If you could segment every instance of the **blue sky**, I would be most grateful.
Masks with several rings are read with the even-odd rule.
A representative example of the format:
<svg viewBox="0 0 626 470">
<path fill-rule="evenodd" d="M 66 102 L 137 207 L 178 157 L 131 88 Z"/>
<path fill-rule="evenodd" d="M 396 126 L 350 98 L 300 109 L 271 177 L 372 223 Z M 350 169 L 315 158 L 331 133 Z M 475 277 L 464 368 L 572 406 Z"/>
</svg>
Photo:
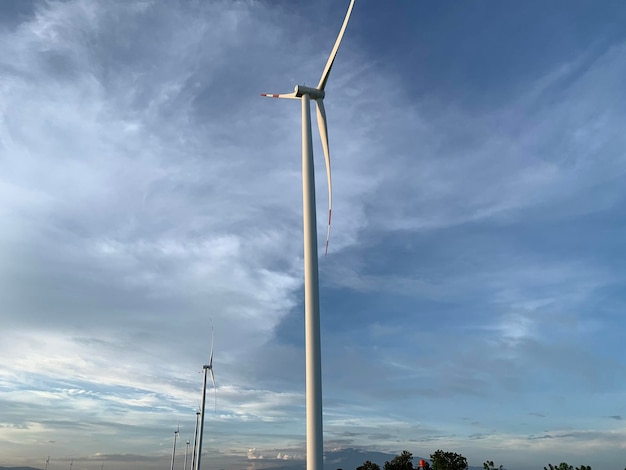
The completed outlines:
<svg viewBox="0 0 626 470">
<path fill-rule="evenodd" d="M 173 432 L 179 422 L 183 441 L 193 434 L 201 383 L 200 371 L 209 354 L 211 322 L 214 326 L 217 411 L 207 416 L 204 462 L 212 468 L 259 470 L 299 460 L 304 456 L 304 380 L 300 150 L 300 111 L 297 103 L 261 99 L 261 92 L 290 92 L 295 84 L 317 84 L 349 2 L 256 1 L 106 2 L 70 0 L 63 2 L 0 2 L 0 311 L 0 465 L 42 465 L 47 455 L 60 468 L 74 458 L 74 468 L 155 469 L 169 465 Z M 626 5 L 616 1 L 439 2 L 358 0 L 326 90 L 334 187 L 333 224 L 329 255 L 320 259 L 325 448 L 429 455 L 439 448 L 463 453 L 474 466 L 490 458 L 512 470 L 528 470 L 563 461 L 600 470 L 622 468 L 626 461 L 626 364 L 623 353 L 626 216 L 625 99 Z M 325 234 L 326 188 L 321 149 L 315 136 L 320 247 Z"/>
</svg>

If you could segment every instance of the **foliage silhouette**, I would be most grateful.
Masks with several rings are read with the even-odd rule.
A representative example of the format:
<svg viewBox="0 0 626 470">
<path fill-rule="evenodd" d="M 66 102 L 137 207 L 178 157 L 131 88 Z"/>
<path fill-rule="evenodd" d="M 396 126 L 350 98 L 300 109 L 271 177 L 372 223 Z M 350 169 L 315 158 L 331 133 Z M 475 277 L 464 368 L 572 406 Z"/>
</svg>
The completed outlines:
<svg viewBox="0 0 626 470">
<path fill-rule="evenodd" d="M 483 465 L 484 470 L 505 470 L 502 465 L 496 467 L 493 461 L 488 460 L 484 462 Z"/>
<path fill-rule="evenodd" d="M 562 462 L 557 466 L 548 463 L 548 467 L 544 467 L 544 470 L 592 470 L 590 466 L 580 465 L 582 466 L 574 468 L 571 464 L 570 466 L 567 462 Z"/>
<path fill-rule="evenodd" d="M 380 466 L 379 465 L 368 460 L 363 463 L 364 464 L 360 466 L 355 470 L 380 470 Z"/>
<path fill-rule="evenodd" d="M 413 466 L 412 461 L 413 457 L 411 453 L 405 450 L 403 450 L 401 454 L 395 457 L 390 461 L 386 461 L 384 464 L 384 470 L 413 470 Z"/>
<path fill-rule="evenodd" d="M 445 452 L 442 450 L 438 450 L 431 454 L 432 470 L 467 470 L 468 466 L 467 459 L 460 454 L 452 452 Z"/>
</svg>

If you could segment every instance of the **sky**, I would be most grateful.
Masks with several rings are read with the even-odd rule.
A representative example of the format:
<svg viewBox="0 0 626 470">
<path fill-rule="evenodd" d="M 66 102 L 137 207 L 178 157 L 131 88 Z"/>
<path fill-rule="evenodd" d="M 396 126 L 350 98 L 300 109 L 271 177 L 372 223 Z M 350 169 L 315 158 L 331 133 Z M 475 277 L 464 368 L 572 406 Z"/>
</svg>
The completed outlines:
<svg viewBox="0 0 626 470">
<path fill-rule="evenodd" d="M 0 442 L 0 465 L 33 467 L 66 468 L 73 459 L 75 469 L 168 469 L 175 428 L 181 426 L 175 467 L 182 467 L 185 441 L 192 438 L 213 327 L 216 392 L 209 390 L 202 463 L 212 469 L 259 470 L 302 463 L 305 449 L 303 282 L 300 111 L 297 101 L 261 99 L 260 93 L 290 92 L 296 84 L 316 85 L 349 4 L 343 0 L 5 1 L 0 2 Z M 474 467 L 488 459 L 511 470 L 529 470 L 563 461 L 604 470 L 626 467 L 626 360 L 624 356 L 626 252 L 626 86 L 626 4 L 620 1 L 358 0 L 325 91 L 333 178 L 333 224 L 328 256 L 323 256 L 327 203 L 325 169 L 313 118 L 317 187 L 325 450 L 429 455 L 438 449 L 462 453 Z"/>
</svg>

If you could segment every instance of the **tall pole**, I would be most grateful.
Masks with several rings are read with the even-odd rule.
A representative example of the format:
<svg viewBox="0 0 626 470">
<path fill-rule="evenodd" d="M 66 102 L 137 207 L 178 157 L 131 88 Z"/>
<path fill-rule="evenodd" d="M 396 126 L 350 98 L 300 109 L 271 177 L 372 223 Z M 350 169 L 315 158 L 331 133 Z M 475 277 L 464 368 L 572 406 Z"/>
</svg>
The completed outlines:
<svg viewBox="0 0 626 470">
<path fill-rule="evenodd" d="M 198 447 L 196 457 L 196 461 L 195 470 L 200 470 L 203 436 L 204 420 L 205 410 L 206 394 L 207 372 L 210 365 L 204 365 L 203 368 L 204 377 L 203 378 L 202 399 L 201 404 L 201 410 L 199 426 L 198 435 Z"/>
<path fill-rule="evenodd" d="M 194 439 L 193 450 L 192 455 L 191 470 L 195 470 L 196 460 L 196 454 L 198 438 L 198 428 L 200 415 L 200 411 L 196 411 L 196 424 L 194 434 Z"/>
<path fill-rule="evenodd" d="M 302 156 L 304 263 L 305 321 L 306 375 L 306 424 L 307 470 L 323 470 L 322 392 L 321 375 L 321 356 L 320 323 L 317 236 L 314 169 L 310 111 L 310 98 L 308 94 L 304 94 L 301 98 L 302 102 Z"/>
</svg>

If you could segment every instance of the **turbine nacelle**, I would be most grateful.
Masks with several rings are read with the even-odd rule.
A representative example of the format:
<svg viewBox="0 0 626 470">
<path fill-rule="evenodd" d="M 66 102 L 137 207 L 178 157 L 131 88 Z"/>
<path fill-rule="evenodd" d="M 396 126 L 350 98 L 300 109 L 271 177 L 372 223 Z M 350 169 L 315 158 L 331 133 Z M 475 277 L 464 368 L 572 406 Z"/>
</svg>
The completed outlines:
<svg viewBox="0 0 626 470">
<path fill-rule="evenodd" d="M 324 99 L 325 95 L 325 91 L 315 88 L 305 86 L 301 85 L 297 85 L 294 89 L 295 97 L 301 97 L 307 94 L 311 99 L 315 100 Z"/>
</svg>

